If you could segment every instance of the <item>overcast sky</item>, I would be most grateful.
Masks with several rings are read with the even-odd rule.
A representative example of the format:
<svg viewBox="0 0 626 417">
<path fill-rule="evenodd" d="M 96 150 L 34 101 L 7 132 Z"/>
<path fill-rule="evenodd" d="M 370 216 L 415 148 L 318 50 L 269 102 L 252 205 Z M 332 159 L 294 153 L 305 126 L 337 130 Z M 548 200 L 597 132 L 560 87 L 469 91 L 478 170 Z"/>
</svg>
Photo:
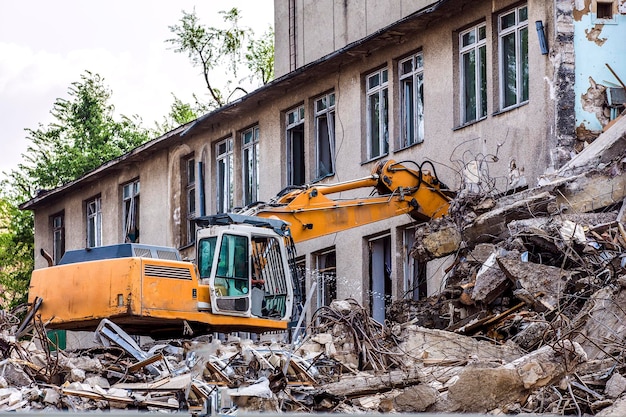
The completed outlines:
<svg viewBox="0 0 626 417">
<path fill-rule="evenodd" d="M 145 127 L 153 127 L 155 120 L 162 121 L 173 101 L 172 93 L 184 101 L 191 101 L 193 92 L 202 97 L 206 91 L 199 69 L 192 66 L 186 55 L 174 53 L 164 41 L 173 37 L 168 27 L 179 22 L 183 10 L 192 11 L 194 6 L 202 24 L 224 27 L 219 11 L 237 7 L 243 12 L 242 25 L 252 27 L 258 36 L 273 24 L 273 0 L 110 0 L 106 1 L 68 0 L 0 0 L 0 173 L 9 171 L 17 166 L 28 144 L 25 128 L 35 129 L 41 124 L 47 125 L 53 120 L 49 113 L 57 97 L 67 97 L 68 88 L 86 70 L 100 74 L 112 93 L 112 102 L 118 115 L 139 115 Z"/>
</svg>

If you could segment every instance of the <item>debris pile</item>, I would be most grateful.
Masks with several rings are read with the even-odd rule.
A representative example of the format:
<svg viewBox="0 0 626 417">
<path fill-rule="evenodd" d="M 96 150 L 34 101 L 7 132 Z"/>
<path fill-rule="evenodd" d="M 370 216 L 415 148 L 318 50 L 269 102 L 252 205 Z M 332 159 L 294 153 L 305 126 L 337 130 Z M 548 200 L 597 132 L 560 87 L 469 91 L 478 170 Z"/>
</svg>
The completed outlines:
<svg viewBox="0 0 626 417">
<path fill-rule="evenodd" d="M 421 261 L 450 256 L 446 287 L 437 296 L 420 300 L 400 300 L 391 305 L 384 325 L 373 320 L 368 311 L 354 300 L 338 300 L 314 313 L 306 333 L 289 344 L 279 335 L 272 341 L 231 338 L 227 341 L 207 336 L 184 340 L 161 341 L 141 346 L 114 323 L 104 319 L 95 333 L 99 346 L 81 350 L 60 350 L 48 339 L 44 325 L 30 312 L 21 322 L 13 312 L 0 314 L 0 411 L 68 410 L 73 411 L 128 409 L 190 412 L 194 414 L 232 413 L 236 411 L 301 412 L 413 412 L 532 413 L 610 416 L 626 414 L 626 212 L 625 117 L 619 119 L 583 152 L 559 171 L 543 179 L 539 187 L 501 196 L 464 191 L 454 200 L 449 217 L 425 224 L 417 230 L 413 255 Z"/>
</svg>

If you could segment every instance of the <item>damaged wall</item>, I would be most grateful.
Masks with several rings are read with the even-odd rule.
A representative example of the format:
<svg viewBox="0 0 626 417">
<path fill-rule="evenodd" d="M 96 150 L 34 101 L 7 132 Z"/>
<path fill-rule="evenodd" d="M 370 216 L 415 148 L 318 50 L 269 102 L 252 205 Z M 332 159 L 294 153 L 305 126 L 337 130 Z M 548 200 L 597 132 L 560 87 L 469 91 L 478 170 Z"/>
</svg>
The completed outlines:
<svg viewBox="0 0 626 417">
<path fill-rule="evenodd" d="M 575 2 L 574 9 L 574 34 L 575 70 L 576 82 L 574 88 L 575 100 L 576 136 L 579 141 L 588 141 L 595 138 L 616 114 L 612 115 L 607 103 L 607 88 L 621 88 L 619 81 L 611 72 L 606 63 L 610 66 L 622 81 L 626 80 L 626 47 L 624 43 L 626 32 L 626 0 L 614 0 L 610 2 L 598 2 L 594 0 L 580 0 Z"/>
</svg>

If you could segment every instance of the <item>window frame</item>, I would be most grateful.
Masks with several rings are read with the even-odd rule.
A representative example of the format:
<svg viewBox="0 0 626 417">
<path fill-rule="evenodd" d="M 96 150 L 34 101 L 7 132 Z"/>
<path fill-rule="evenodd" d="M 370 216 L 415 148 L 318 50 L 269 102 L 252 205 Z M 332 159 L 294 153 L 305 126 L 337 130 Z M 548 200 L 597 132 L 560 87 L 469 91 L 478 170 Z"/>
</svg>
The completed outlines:
<svg viewBox="0 0 626 417">
<path fill-rule="evenodd" d="M 461 125 L 468 124 L 485 119 L 488 113 L 487 68 L 487 28 L 485 22 L 481 22 L 459 33 L 458 43 L 459 53 L 460 119 Z M 474 76 L 472 82 L 474 92 L 468 92 L 468 82 L 466 62 L 465 58 L 471 55 L 475 56 L 473 66 Z M 472 99 L 474 103 L 473 110 L 473 114 L 469 114 L 468 99 Z M 470 35 L 470 39 L 465 37 Z"/>
<path fill-rule="evenodd" d="M 305 110 L 303 104 L 289 110 L 285 113 L 286 127 L 286 159 L 287 185 L 303 185 L 306 181 L 306 142 L 304 126 L 305 120 Z M 297 157 L 300 167 L 296 167 L 295 154 L 298 150 L 301 147 L 301 154 Z M 301 137 L 296 137 L 296 133 L 300 133 Z M 294 143 L 297 138 L 298 144 Z"/>
<path fill-rule="evenodd" d="M 122 231 L 123 241 L 126 243 L 139 243 L 139 238 L 140 224 L 139 220 L 140 208 L 140 179 L 135 179 L 122 185 L 122 217 L 123 221 L 122 226 Z M 129 237 L 130 232 L 134 227 L 136 234 L 134 239 Z M 129 194 L 126 190 L 130 190 Z"/>
<path fill-rule="evenodd" d="M 86 227 L 86 247 L 90 248 L 102 246 L 102 223 L 101 196 L 99 195 L 85 201 Z M 93 230 L 92 227 L 92 222 L 93 224 Z"/>
<path fill-rule="evenodd" d="M 184 174 L 183 179 L 185 180 L 184 184 L 185 196 L 184 201 L 186 226 L 185 231 L 185 237 L 184 241 L 186 245 L 193 244 L 195 240 L 195 225 L 194 218 L 196 217 L 198 206 L 198 202 L 196 196 L 197 176 L 195 156 L 191 155 L 184 158 Z"/>
<path fill-rule="evenodd" d="M 316 296 L 316 300 L 317 308 L 330 305 L 333 300 L 337 299 L 338 295 L 337 278 L 337 267 L 336 248 L 333 247 L 313 253 L 315 265 L 315 278 L 317 283 Z"/>
<path fill-rule="evenodd" d="M 424 83 L 423 52 L 420 51 L 412 55 L 399 61 L 398 66 L 399 99 L 400 107 L 400 138 L 399 149 L 407 148 L 416 144 L 423 143 L 424 139 L 424 106 L 423 87 Z M 409 85 L 411 97 L 407 103 L 407 85 Z M 410 62 L 410 69 L 406 69 L 406 64 Z M 411 134 L 409 134 L 409 125 Z M 410 107 L 409 111 L 406 107 Z"/>
<path fill-rule="evenodd" d="M 319 179 L 329 177 L 335 175 L 335 130 L 335 118 L 336 114 L 335 110 L 336 104 L 334 90 L 314 99 L 314 110 L 316 146 L 316 178 Z M 325 123 L 327 137 L 322 134 L 324 130 L 321 125 Z M 324 164 L 330 165 L 328 169 L 323 169 Z"/>
<path fill-rule="evenodd" d="M 241 132 L 242 178 L 242 200 L 244 207 L 259 200 L 259 147 L 260 127 L 256 125 Z M 247 137 L 251 138 L 248 141 Z"/>
<path fill-rule="evenodd" d="M 529 84 L 528 35 L 528 5 L 525 4 L 509 9 L 497 15 L 498 43 L 499 98 L 500 102 L 500 111 L 505 111 L 521 105 L 529 101 Z M 507 87 L 508 74 L 505 67 L 505 39 L 511 35 L 513 35 L 515 50 L 514 54 L 515 64 L 515 98 L 514 102 L 508 102 Z M 503 18 L 513 13 L 515 19 L 514 24 L 505 28 L 502 27 Z M 521 20 L 520 12 L 525 11 L 525 19 Z M 524 39 L 523 34 L 525 31 L 525 46 L 523 43 Z"/>
<path fill-rule="evenodd" d="M 387 67 L 383 67 L 366 75 L 365 80 L 366 112 L 366 142 L 367 160 L 373 160 L 389 154 L 389 143 L 388 139 L 389 133 L 389 72 Z M 372 117 L 372 99 L 378 99 L 377 103 L 383 103 L 383 114 L 381 123 L 380 104 L 379 109 L 376 113 L 376 118 L 377 126 L 373 125 L 374 120 Z M 379 80 L 372 84 L 372 82 L 377 76 Z M 373 135 L 374 130 L 377 135 L 376 141 Z"/>
<path fill-rule="evenodd" d="M 232 210 L 234 206 L 234 192 L 232 180 L 234 167 L 233 154 L 233 138 L 230 136 L 219 141 L 215 145 L 216 181 L 216 213 L 226 213 Z M 223 150 L 219 150 L 221 146 L 224 146 Z M 224 170 L 219 169 L 224 165 Z"/>
<path fill-rule="evenodd" d="M 52 235 L 52 241 L 53 251 L 52 256 L 54 265 L 57 265 L 65 252 L 65 228 L 64 211 L 61 211 L 50 216 L 51 227 Z"/>
</svg>

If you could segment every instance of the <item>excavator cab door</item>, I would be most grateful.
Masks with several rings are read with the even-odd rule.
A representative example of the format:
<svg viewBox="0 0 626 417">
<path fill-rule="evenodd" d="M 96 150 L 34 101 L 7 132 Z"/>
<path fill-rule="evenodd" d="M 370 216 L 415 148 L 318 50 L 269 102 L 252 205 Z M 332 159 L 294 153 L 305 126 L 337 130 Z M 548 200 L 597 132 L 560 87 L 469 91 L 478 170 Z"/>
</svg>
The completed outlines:
<svg viewBox="0 0 626 417">
<path fill-rule="evenodd" d="M 201 279 L 207 281 L 211 289 L 211 304 L 213 313 L 249 316 L 251 303 L 250 296 L 250 258 L 249 253 L 250 243 L 249 236 L 223 232 L 216 235 L 199 239 L 198 265 Z"/>
<path fill-rule="evenodd" d="M 204 229 L 199 231 L 197 261 L 201 282 L 210 286 L 211 311 L 215 314 L 265 318 L 277 320 L 287 320 L 291 311 L 293 292 L 286 251 L 282 238 L 267 230 L 246 226 L 228 226 L 223 228 L 217 227 L 210 230 Z"/>
</svg>

